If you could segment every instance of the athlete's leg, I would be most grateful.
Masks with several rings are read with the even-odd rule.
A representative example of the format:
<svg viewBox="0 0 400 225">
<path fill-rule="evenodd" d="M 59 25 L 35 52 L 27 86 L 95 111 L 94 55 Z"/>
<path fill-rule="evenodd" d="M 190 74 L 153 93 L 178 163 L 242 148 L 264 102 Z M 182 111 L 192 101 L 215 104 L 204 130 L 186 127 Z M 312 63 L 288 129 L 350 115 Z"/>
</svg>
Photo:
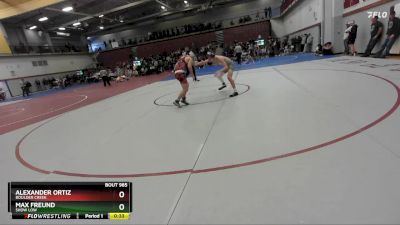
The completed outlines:
<svg viewBox="0 0 400 225">
<path fill-rule="evenodd" d="M 189 104 L 186 100 L 186 96 L 189 89 L 189 84 L 187 81 L 186 83 L 182 83 L 182 91 L 181 96 L 182 94 L 181 101 L 182 103 L 186 105 L 190 105 Z"/>
<path fill-rule="evenodd" d="M 235 92 L 236 92 L 236 87 L 235 82 L 233 78 L 233 70 L 231 69 L 229 69 L 227 75 L 229 81 L 231 85 Z"/>
<path fill-rule="evenodd" d="M 221 70 L 215 73 L 215 77 L 221 82 L 222 85 L 219 89 L 218 87 L 218 90 L 222 90 L 222 89 L 226 88 L 226 85 L 223 79 L 224 72 Z"/>
<path fill-rule="evenodd" d="M 182 84 L 181 82 L 182 90 L 179 97 L 180 97 L 180 99 L 186 98 L 186 95 L 189 89 L 189 83 L 187 82 L 183 82 Z"/>
<path fill-rule="evenodd" d="M 178 98 L 174 101 L 174 105 L 178 106 L 179 108 L 180 106 L 179 102 L 182 100 L 185 102 L 186 102 L 186 95 L 189 89 L 189 84 L 186 79 L 187 78 L 183 78 L 179 79 L 182 89 L 178 96 Z"/>
<path fill-rule="evenodd" d="M 231 69 L 228 70 L 228 74 L 227 76 L 230 83 L 234 91 L 234 93 L 230 95 L 230 97 L 234 97 L 238 95 L 238 92 L 237 91 L 235 82 L 233 78 L 233 70 Z"/>
</svg>

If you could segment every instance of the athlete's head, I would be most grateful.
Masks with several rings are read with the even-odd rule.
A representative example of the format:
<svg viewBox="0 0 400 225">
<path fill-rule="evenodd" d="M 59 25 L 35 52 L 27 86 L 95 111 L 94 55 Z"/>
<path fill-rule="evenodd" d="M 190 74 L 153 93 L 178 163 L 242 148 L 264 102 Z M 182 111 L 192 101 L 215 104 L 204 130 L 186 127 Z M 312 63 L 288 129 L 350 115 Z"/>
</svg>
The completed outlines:
<svg viewBox="0 0 400 225">
<path fill-rule="evenodd" d="M 210 51 L 208 52 L 207 53 L 208 58 L 214 58 L 215 57 L 215 53 L 214 53 Z"/>
<path fill-rule="evenodd" d="M 212 65 L 213 63 L 214 58 L 215 60 L 215 53 L 214 53 L 210 51 L 208 52 L 207 53 L 207 57 L 208 57 L 207 61 L 208 65 Z"/>
</svg>

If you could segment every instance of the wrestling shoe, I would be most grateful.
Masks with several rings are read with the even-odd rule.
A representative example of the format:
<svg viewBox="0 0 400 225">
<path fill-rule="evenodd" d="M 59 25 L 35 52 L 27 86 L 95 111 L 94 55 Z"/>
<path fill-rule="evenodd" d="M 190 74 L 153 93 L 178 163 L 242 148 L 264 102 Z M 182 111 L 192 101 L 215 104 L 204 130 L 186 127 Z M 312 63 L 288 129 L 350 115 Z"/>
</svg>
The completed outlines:
<svg viewBox="0 0 400 225">
<path fill-rule="evenodd" d="M 186 99 L 182 99 L 181 102 L 182 103 L 187 106 L 188 105 L 189 105 L 191 104 L 187 102 Z M 179 104 L 179 103 L 178 102 L 178 104 Z"/>
<path fill-rule="evenodd" d="M 238 92 L 234 92 L 234 93 L 229 96 L 232 97 L 238 96 Z"/>
<path fill-rule="evenodd" d="M 172 103 L 179 108 L 181 108 L 182 107 L 179 102 L 180 101 L 176 100 Z"/>
<path fill-rule="evenodd" d="M 218 87 L 218 90 L 221 90 L 227 87 L 225 83 L 223 84 L 222 85 L 219 89 Z"/>
</svg>

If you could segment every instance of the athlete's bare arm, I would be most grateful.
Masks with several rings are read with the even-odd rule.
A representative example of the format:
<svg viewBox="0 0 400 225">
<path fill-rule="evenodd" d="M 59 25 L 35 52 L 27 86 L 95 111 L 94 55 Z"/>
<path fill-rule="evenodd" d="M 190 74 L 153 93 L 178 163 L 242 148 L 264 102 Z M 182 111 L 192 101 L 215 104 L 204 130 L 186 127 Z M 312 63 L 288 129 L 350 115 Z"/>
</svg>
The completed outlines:
<svg viewBox="0 0 400 225">
<path fill-rule="evenodd" d="M 185 60 L 187 64 L 190 75 L 194 78 L 192 79 L 195 79 L 193 68 L 194 63 L 193 62 L 192 58 L 190 57 L 186 57 Z"/>
<path fill-rule="evenodd" d="M 194 63 L 196 67 L 201 66 L 203 66 L 207 64 L 208 62 L 208 60 L 204 60 L 200 62 L 196 62 Z"/>
</svg>

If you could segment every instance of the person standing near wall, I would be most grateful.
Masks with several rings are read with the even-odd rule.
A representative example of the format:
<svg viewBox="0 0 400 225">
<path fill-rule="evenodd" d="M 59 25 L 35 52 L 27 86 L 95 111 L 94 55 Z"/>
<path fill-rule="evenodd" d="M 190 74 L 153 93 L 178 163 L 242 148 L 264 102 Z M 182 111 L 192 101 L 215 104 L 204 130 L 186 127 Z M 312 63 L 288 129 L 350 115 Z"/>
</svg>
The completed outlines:
<svg viewBox="0 0 400 225">
<path fill-rule="evenodd" d="M 30 88 L 32 87 L 32 83 L 31 85 L 30 81 L 26 81 L 25 83 L 25 87 L 27 96 L 29 96 L 31 92 Z"/>
<path fill-rule="evenodd" d="M 270 5 L 268 8 L 269 16 L 268 20 L 269 19 L 273 18 L 272 17 L 272 9 Z"/>
<path fill-rule="evenodd" d="M 380 17 L 376 16 L 371 19 L 371 37 L 368 44 L 366 49 L 364 53 L 361 57 L 366 57 L 370 56 L 371 53 L 377 42 L 378 42 L 382 35 L 383 31 L 383 24 L 377 19 Z"/>
<path fill-rule="evenodd" d="M 351 30 L 351 27 L 350 22 L 347 22 L 346 24 L 346 28 L 344 32 L 344 38 L 343 36 L 344 46 L 344 54 L 347 55 L 349 54 L 349 47 L 348 42 L 349 34 Z"/>
<path fill-rule="evenodd" d="M 22 92 L 23 97 L 28 96 L 29 96 L 29 94 L 26 83 L 24 79 L 21 79 L 19 85 L 20 83 L 20 85 Z"/>
<path fill-rule="evenodd" d="M 103 81 L 104 87 L 108 86 L 107 85 L 107 83 L 110 87 L 111 86 L 110 79 L 109 75 L 107 70 L 103 68 L 104 69 L 100 70 L 100 75 Z"/>
<path fill-rule="evenodd" d="M 266 20 L 267 19 L 269 19 L 269 11 L 268 7 L 265 7 L 264 10 Z"/>
<path fill-rule="evenodd" d="M 395 11 L 391 10 L 388 23 L 387 36 L 384 43 L 381 48 L 376 54 L 373 58 L 384 58 L 391 53 L 390 52 L 390 51 L 393 45 L 396 41 L 400 34 L 400 19 L 396 17 L 395 16 Z"/>
<path fill-rule="evenodd" d="M 348 45 L 351 51 L 351 54 L 354 56 L 356 56 L 357 52 L 355 47 L 355 43 L 357 36 L 358 25 L 353 21 L 352 25 L 351 23 L 351 28 L 349 34 L 348 41 Z"/>
<path fill-rule="evenodd" d="M 234 49 L 234 51 L 236 55 L 236 59 L 238 64 L 240 65 L 241 63 L 241 59 L 243 50 L 241 45 L 239 44 L 241 43 L 237 43 Z"/>
<path fill-rule="evenodd" d="M 307 34 L 304 34 L 301 40 L 301 45 L 300 52 L 304 52 L 306 44 L 307 38 Z"/>
<path fill-rule="evenodd" d="M 307 39 L 306 45 L 306 49 L 305 49 L 307 53 L 311 52 L 312 51 L 313 41 L 313 37 L 309 32 Z"/>
</svg>

